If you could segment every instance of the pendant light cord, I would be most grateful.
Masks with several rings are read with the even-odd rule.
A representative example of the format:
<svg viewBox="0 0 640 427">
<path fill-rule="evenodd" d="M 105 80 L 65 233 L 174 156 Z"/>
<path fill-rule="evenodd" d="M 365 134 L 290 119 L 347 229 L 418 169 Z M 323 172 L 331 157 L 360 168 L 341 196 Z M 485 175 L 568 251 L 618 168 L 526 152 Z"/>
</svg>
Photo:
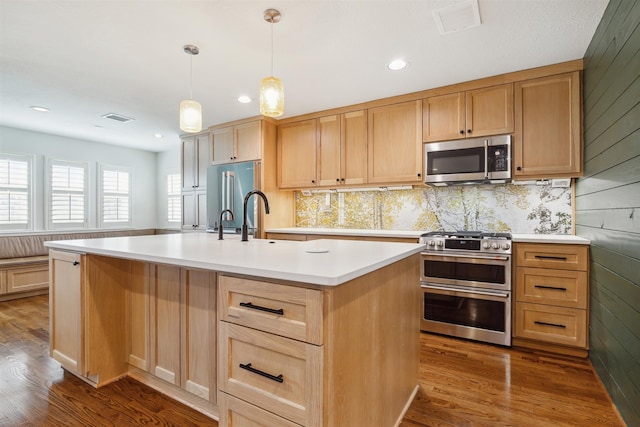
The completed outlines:
<svg viewBox="0 0 640 427">
<path fill-rule="evenodd" d="M 192 78 L 193 74 L 192 71 L 193 67 L 192 66 L 193 59 L 193 55 L 191 52 L 190 57 L 190 100 L 194 99 L 193 98 L 192 93 Z"/>
<path fill-rule="evenodd" d="M 274 37 L 274 29 L 273 31 L 274 24 L 275 23 L 271 22 L 271 76 L 272 78 L 274 74 L 273 71 L 274 65 L 273 67 L 274 59 L 274 41 L 273 43 Z"/>
</svg>

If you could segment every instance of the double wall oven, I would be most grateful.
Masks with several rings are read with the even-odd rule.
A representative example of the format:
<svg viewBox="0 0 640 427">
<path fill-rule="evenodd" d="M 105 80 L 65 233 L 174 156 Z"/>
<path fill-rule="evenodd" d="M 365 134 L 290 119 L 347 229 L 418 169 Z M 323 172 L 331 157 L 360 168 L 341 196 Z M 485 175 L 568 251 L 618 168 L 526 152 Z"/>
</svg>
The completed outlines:
<svg viewBox="0 0 640 427">
<path fill-rule="evenodd" d="M 422 235 L 419 241 L 426 246 L 421 254 L 421 267 L 422 311 L 421 330 L 509 346 L 511 341 L 511 235 L 507 233 L 457 232 L 430 232 Z"/>
</svg>

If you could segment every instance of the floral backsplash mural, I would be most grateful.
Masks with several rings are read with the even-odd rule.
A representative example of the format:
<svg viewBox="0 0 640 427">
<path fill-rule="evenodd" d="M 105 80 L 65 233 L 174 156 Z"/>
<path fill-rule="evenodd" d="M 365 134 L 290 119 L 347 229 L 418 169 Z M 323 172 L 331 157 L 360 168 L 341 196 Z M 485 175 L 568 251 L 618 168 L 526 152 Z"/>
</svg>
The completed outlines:
<svg viewBox="0 0 640 427">
<path fill-rule="evenodd" d="M 572 223 L 571 188 L 554 188 L 549 185 L 539 186 L 530 184 L 524 185 L 502 184 L 498 185 L 484 185 L 416 188 L 404 190 L 335 192 L 313 194 L 306 196 L 299 192 L 296 193 L 296 226 L 312 228 L 343 228 L 418 231 L 443 230 L 477 230 L 495 232 L 550 234 L 571 234 Z"/>
</svg>

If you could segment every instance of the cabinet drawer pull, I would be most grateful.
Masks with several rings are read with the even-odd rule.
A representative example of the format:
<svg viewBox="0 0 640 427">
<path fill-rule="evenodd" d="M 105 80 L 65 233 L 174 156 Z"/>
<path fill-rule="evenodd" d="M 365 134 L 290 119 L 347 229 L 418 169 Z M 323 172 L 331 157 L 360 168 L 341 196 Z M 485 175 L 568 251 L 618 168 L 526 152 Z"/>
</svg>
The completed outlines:
<svg viewBox="0 0 640 427">
<path fill-rule="evenodd" d="M 558 260 L 567 261 L 567 257 L 553 256 L 547 256 L 539 255 L 535 255 L 535 258 L 539 259 L 543 259 Z"/>
<path fill-rule="evenodd" d="M 539 321 L 534 321 L 535 324 L 550 326 L 562 328 L 566 328 L 566 326 L 561 324 L 557 324 L 545 322 Z"/>
<path fill-rule="evenodd" d="M 79 265 L 79 261 L 73 261 L 73 266 L 75 266 Z"/>
<path fill-rule="evenodd" d="M 282 309 L 273 309 L 256 305 L 254 305 L 250 302 L 246 303 L 240 301 L 239 305 L 246 308 L 263 311 L 271 313 L 280 315 L 284 315 L 284 310 Z"/>
<path fill-rule="evenodd" d="M 277 376 L 272 375 L 263 371 L 256 369 L 251 366 L 251 363 L 246 364 L 239 364 L 240 369 L 244 369 L 272 380 L 281 383 L 283 383 L 283 375 L 281 374 Z"/>
<path fill-rule="evenodd" d="M 563 287 L 559 287 L 540 285 L 534 285 L 535 288 L 546 289 L 563 291 L 567 291 L 567 288 Z"/>
</svg>

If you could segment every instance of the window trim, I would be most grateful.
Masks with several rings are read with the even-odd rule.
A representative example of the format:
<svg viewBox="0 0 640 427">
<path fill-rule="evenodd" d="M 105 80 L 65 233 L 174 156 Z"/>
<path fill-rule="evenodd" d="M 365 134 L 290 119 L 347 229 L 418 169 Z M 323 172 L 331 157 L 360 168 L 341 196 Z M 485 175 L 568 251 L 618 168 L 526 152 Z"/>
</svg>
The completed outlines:
<svg viewBox="0 0 640 427">
<path fill-rule="evenodd" d="M 5 232 L 30 231 L 34 230 L 34 225 L 35 221 L 34 212 L 35 207 L 34 204 L 35 199 L 34 195 L 35 191 L 34 185 L 35 181 L 35 166 L 36 162 L 35 155 L 29 154 L 0 153 L 0 159 L 6 159 L 16 161 L 23 161 L 27 163 L 28 172 L 27 173 L 27 201 L 28 205 L 27 212 L 27 224 L 0 224 L 0 233 Z"/>
<path fill-rule="evenodd" d="M 110 165 L 106 164 L 98 164 L 98 174 L 97 179 L 98 195 L 97 200 L 98 206 L 97 210 L 98 214 L 98 224 L 99 228 L 116 228 L 131 227 L 133 222 L 132 218 L 133 214 L 133 168 L 131 167 Z M 105 195 L 103 186 L 104 172 L 106 171 L 125 172 L 129 174 L 128 185 L 128 221 L 108 222 L 104 222 L 104 199 Z"/>
<path fill-rule="evenodd" d="M 89 190 L 89 162 L 70 161 L 61 159 L 48 158 L 46 163 L 45 180 L 45 212 L 47 229 L 52 230 L 84 229 L 88 228 Z M 52 186 L 52 167 L 55 165 L 61 165 L 75 167 L 82 167 L 84 171 L 84 186 L 83 190 L 84 202 L 84 219 L 82 223 L 77 222 L 61 223 L 53 223 L 52 218 L 52 199 L 54 192 Z"/>
</svg>

